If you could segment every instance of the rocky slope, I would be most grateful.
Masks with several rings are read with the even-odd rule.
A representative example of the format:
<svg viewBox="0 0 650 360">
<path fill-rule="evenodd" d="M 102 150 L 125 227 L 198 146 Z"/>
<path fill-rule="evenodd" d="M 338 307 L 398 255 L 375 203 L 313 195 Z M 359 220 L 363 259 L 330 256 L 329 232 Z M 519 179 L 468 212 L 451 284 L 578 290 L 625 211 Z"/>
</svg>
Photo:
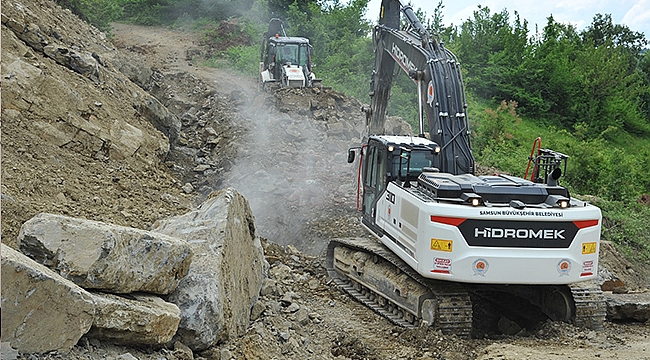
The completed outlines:
<svg viewBox="0 0 650 360">
<path fill-rule="evenodd" d="M 265 256 L 271 267 L 243 336 L 222 341 L 219 345 L 196 353 L 178 344 L 159 347 L 122 347 L 85 337 L 67 354 L 18 355 L 23 358 L 46 359 L 224 359 L 237 358 L 260 359 L 474 359 L 563 358 L 590 359 L 594 357 L 637 359 L 647 357 L 647 326 L 641 322 L 623 324 L 608 322 L 604 332 L 585 331 L 563 323 L 544 323 L 513 336 L 487 334 L 479 339 L 463 340 L 427 329 L 405 330 L 396 327 L 336 289 L 325 275 L 320 255 L 329 237 L 364 236 L 356 221 L 354 168 L 344 162 L 346 148 L 358 144 L 363 120 L 358 101 L 334 92 L 300 92 L 288 90 L 272 94 L 257 93 L 255 81 L 226 71 L 199 66 L 191 57 L 203 51 L 195 37 L 187 32 L 115 24 L 114 37 L 110 39 L 47 0 L 9 1 L 2 7 L 2 243 L 15 248 L 20 226 L 41 211 L 149 230 L 155 221 L 190 212 L 214 189 L 233 186 L 249 200 L 258 232 L 264 239 Z M 601 263 L 633 289 L 648 283 L 609 247 Z M 3 359 L 17 356 L 3 346 Z"/>
</svg>

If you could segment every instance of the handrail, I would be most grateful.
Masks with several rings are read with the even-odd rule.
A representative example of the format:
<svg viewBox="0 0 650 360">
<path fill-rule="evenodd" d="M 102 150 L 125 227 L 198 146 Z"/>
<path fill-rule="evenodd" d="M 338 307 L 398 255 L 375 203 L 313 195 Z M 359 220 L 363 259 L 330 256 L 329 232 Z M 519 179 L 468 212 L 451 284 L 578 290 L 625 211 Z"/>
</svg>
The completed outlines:
<svg viewBox="0 0 650 360">
<path fill-rule="evenodd" d="M 528 179 L 527 178 L 531 163 L 535 158 L 533 156 L 535 152 L 535 145 L 537 145 L 538 156 L 541 148 L 541 144 L 542 140 L 541 137 L 537 137 L 534 142 L 531 151 L 531 153 L 528 159 L 528 164 L 525 172 L 524 179 Z M 532 170 L 530 181 L 534 181 L 535 174 L 539 171 L 538 166 L 538 164 L 535 160 L 534 164 L 533 171 Z"/>
</svg>

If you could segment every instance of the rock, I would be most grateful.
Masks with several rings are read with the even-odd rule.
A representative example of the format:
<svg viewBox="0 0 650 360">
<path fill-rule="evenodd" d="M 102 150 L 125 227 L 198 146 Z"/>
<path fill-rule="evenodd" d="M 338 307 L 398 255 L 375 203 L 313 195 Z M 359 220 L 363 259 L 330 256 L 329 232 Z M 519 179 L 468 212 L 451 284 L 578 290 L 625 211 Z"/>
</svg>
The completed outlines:
<svg viewBox="0 0 650 360">
<path fill-rule="evenodd" d="M 90 294 L 82 288 L 6 245 L 1 244 L 2 260 L 1 271 L 2 275 L 1 306 L 2 311 L 1 332 L 2 341 L 11 343 L 11 346 L 22 353 L 43 353 L 53 351 L 68 353 L 84 334 L 90 329 L 94 318 L 95 306 Z"/>
<path fill-rule="evenodd" d="M 157 222 L 153 225 L 153 231 L 184 239 L 191 245 L 194 255 L 188 275 L 182 279 L 177 289 L 168 296 L 167 300 L 178 305 L 181 311 L 181 320 L 176 338 L 195 351 L 201 351 L 216 345 L 219 341 L 238 336 L 244 333 L 250 322 L 251 308 L 257 299 L 268 268 L 260 241 L 256 236 L 253 218 L 247 200 L 233 189 L 229 188 L 211 194 L 205 202 L 192 212 Z"/>
<path fill-rule="evenodd" d="M 176 305 L 164 301 L 155 295 L 142 293 L 135 293 L 122 296 L 103 293 L 91 293 L 96 306 L 95 320 L 86 337 L 98 339 L 103 342 L 108 342 L 121 345 L 161 345 L 170 341 L 177 330 L 180 319 L 180 311 Z"/>
<path fill-rule="evenodd" d="M 318 280 L 314 279 L 310 279 L 308 282 L 308 288 L 311 290 L 316 290 L 320 286 L 320 282 Z"/>
<path fill-rule="evenodd" d="M 90 53 L 78 52 L 73 50 L 65 46 L 57 45 L 48 45 L 42 48 L 43 53 L 54 60 L 58 63 L 82 75 L 87 77 L 96 82 L 100 81 L 98 61 Z"/>
<path fill-rule="evenodd" d="M 175 357 L 179 360 L 193 360 L 194 356 L 192 350 L 188 347 L 182 343 L 178 341 L 177 340 L 174 344 L 174 351 L 173 353 Z"/>
<path fill-rule="evenodd" d="M 64 277 L 87 289 L 99 289 L 117 293 L 126 293 L 141 291 L 159 294 L 167 294 L 174 290 L 182 277 L 186 275 L 190 265 L 192 253 L 189 245 L 182 240 L 154 232 L 52 214 L 41 213 L 24 223 L 17 238 L 21 251 L 38 262 L 51 268 Z"/>
<path fill-rule="evenodd" d="M 211 168 L 211 166 L 207 164 L 198 164 L 193 170 L 196 172 L 202 172 L 207 170 Z"/>
<path fill-rule="evenodd" d="M 111 60 L 114 67 L 129 78 L 133 82 L 142 88 L 147 90 L 153 72 L 150 68 L 144 65 L 143 61 L 133 61 L 135 55 L 127 56 L 118 51 Z"/>
<path fill-rule="evenodd" d="M 186 184 L 182 186 L 182 190 L 187 194 L 189 194 L 193 192 L 194 190 L 194 188 L 192 184 L 190 183 L 186 183 Z"/>
<path fill-rule="evenodd" d="M 167 136 L 170 143 L 174 143 L 179 137 L 181 126 L 181 122 L 176 115 L 172 113 L 159 101 L 155 97 L 147 96 L 148 98 L 142 103 L 135 107 L 139 114 L 146 119 L 157 129 Z"/>
<path fill-rule="evenodd" d="M 280 303 L 284 305 L 285 306 L 292 304 L 294 298 L 296 298 L 296 294 L 295 293 L 290 291 L 285 293 L 280 300 Z"/>
<path fill-rule="evenodd" d="M 616 249 L 616 247 L 611 241 L 601 241 L 599 257 L 599 264 L 598 279 L 603 291 L 615 291 L 620 293 L 645 291 L 648 287 L 648 280 L 640 273 L 634 272 L 632 263 Z"/>
<path fill-rule="evenodd" d="M 264 279 L 260 292 L 261 297 L 262 296 L 271 295 L 279 296 L 280 294 L 277 284 L 277 280 L 266 278 L 268 279 Z"/>
<path fill-rule="evenodd" d="M 498 330 L 502 333 L 508 335 L 514 335 L 520 332 L 522 329 L 517 323 L 503 316 L 501 316 L 498 322 Z"/>
<path fill-rule="evenodd" d="M 607 305 L 607 319 L 612 320 L 632 320 L 644 322 L 650 320 L 650 292 L 646 292 L 644 293 L 634 293 L 620 294 L 604 293 Z"/>
<path fill-rule="evenodd" d="M 138 358 L 137 358 L 131 354 L 127 352 L 127 353 L 122 354 L 116 357 L 115 359 L 118 360 L 138 360 Z"/>
<path fill-rule="evenodd" d="M 299 304 L 293 303 L 289 305 L 283 311 L 286 313 L 293 313 L 297 312 L 300 308 Z"/>
<path fill-rule="evenodd" d="M 293 273 L 290 267 L 288 266 L 283 264 L 279 264 L 279 265 L 272 267 L 270 271 L 270 275 L 274 278 L 278 280 L 281 280 L 285 282 L 293 282 Z"/>
<path fill-rule="evenodd" d="M 229 349 L 225 348 L 222 348 L 220 354 L 220 359 L 223 360 L 229 360 L 233 358 L 233 354 L 232 353 Z"/>
<path fill-rule="evenodd" d="M 256 301 L 251 310 L 251 314 L 250 319 L 253 321 L 259 318 L 262 313 L 266 310 L 266 305 L 262 302 L 258 300 L 259 301 Z"/>
<path fill-rule="evenodd" d="M 4 360 L 15 360 L 18 358 L 18 354 L 19 354 L 17 350 L 11 347 L 11 344 L 8 342 L 2 342 L 0 346 L 0 358 Z"/>
<path fill-rule="evenodd" d="M 610 280 L 605 280 L 601 286 L 602 291 L 613 291 L 616 289 L 625 289 L 626 287 L 624 283 L 619 279 L 614 279 Z"/>
<path fill-rule="evenodd" d="M 303 306 L 300 307 L 300 308 L 295 315 L 296 315 L 296 320 L 299 324 L 304 326 L 304 325 L 308 324 L 310 320 L 309 309 Z"/>
</svg>

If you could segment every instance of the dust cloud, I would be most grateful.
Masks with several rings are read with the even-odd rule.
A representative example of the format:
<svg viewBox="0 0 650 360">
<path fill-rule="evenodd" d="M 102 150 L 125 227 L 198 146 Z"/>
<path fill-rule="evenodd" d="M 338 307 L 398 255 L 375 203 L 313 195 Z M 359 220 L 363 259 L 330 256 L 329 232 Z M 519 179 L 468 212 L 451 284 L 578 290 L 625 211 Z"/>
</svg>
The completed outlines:
<svg viewBox="0 0 650 360">
<path fill-rule="evenodd" d="M 224 177 L 222 185 L 235 188 L 248 199 L 255 219 L 258 235 L 282 245 L 292 244 L 302 252 L 315 255 L 323 251 L 329 239 L 319 237 L 317 228 L 324 226 L 319 220 L 346 217 L 357 217 L 355 198 L 356 194 L 356 168 L 346 161 L 348 147 L 360 144 L 360 130 L 364 125 L 357 102 L 334 92 L 309 89 L 281 89 L 271 93 L 251 91 L 244 95 L 251 102 L 240 110 L 240 115 L 248 130 L 229 171 Z"/>
</svg>

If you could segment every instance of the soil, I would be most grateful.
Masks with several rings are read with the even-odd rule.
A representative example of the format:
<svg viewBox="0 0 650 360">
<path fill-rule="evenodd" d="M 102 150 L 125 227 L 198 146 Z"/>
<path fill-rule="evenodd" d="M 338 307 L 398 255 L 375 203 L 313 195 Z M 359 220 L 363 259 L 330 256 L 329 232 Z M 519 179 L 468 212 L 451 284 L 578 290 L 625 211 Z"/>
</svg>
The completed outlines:
<svg viewBox="0 0 650 360">
<path fill-rule="evenodd" d="M 178 344 L 162 348 L 130 348 L 103 344 L 83 338 L 70 354 L 28 355 L 28 359 L 130 359 L 129 355 L 141 359 L 388 359 L 650 359 L 650 342 L 648 324 L 606 322 L 604 331 L 584 330 L 565 323 L 545 321 L 512 336 L 492 334 L 466 340 L 425 328 L 407 330 L 397 327 L 336 288 L 327 277 L 322 265 L 322 251 L 328 238 L 346 236 L 367 236 L 359 227 L 355 207 L 355 169 L 345 163 L 345 148 L 358 144 L 360 134 L 355 124 L 318 120 L 318 111 L 336 110 L 341 116 L 363 123 L 356 101 L 334 92 L 287 91 L 271 94 L 259 92 L 256 79 L 239 75 L 230 70 L 202 66 L 197 58 L 204 50 L 197 35 L 178 29 L 114 24 L 112 42 L 123 52 L 144 62 L 171 82 L 157 95 L 173 93 L 190 99 L 196 94 L 195 103 L 203 102 L 206 90 L 221 99 L 224 110 L 220 114 L 230 125 L 218 171 L 206 174 L 193 171 L 195 164 L 168 163 L 169 170 L 155 166 L 139 167 L 141 163 L 103 164 L 71 157 L 53 147 L 39 155 L 29 145 L 39 143 L 29 133 L 29 129 L 3 129 L 3 147 L 14 146 L 23 150 L 3 153 L 2 204 L 3 241 L 10 244 L 21 223 L 41 211 L 61 213 L 147 229 L 157 218 L 185 212 L 200 201 L 211 188 L 233 186 L 248 198 L 255 216 L 258 234 L 264 238 L 266 256 L 271 266 L 270 277 L 275 286 L 259 299 L 262 306 L 246 334 L 200 354 L 189 354 Z M 70 201 L 67 206 L 52 205 L 60 202 L 43 200 L 48 196 L 88 200 L 87 207 L 83 201 Z M 38 173 L 56 172 L 50 180 L 33 185 Z M 603 264 L 615 264 L 621 257 L 611 248 L 612 261 L 602 260 Z M 180 189 L 186 183 L 192 184 L 195 191 L 190 194 Z M 21 194 L 13 201 L 5 203 L 5 194 Z M 32 167 L 35 158 L 41 160 L 42 168 Z M 103 187 L 103 183 L 121 187 Z M 613 274 L 621 269 L 609 268 Z"/>
</svg>

